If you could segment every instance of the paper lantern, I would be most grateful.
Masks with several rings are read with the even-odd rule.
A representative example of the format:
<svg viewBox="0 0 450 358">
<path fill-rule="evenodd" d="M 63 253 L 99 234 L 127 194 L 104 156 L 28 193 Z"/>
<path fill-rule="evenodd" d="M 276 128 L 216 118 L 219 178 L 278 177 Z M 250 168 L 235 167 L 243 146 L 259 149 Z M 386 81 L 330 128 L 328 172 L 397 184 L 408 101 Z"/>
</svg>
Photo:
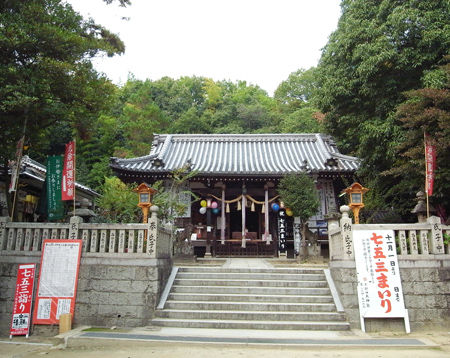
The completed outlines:
<svg viewBox="0 0 450 358">
<path fill-rule="evenodd" d="M 201 207 L 206 207 L 207 205 L 207 201 L 205 200 L 201 200 L 200 203 Z"/>
<path fill-rule="evenodd" d="M 219 214 L 220 210 L 219 208 L 216 208 L 212 209 L 213 214 L 217 214 L 215 215 Z"/>
<path fill-rule="evenodd" d="M 280 206 L 276 203 L 275 202 L 272 206 L 273 211 L 278 212 L 280 208 Z"/>
<path fill-rule="evenodd" d="M 206 207 L 201 207 L 199 210 L 200 214 L 205 214 L 207 210 Z"/>
<path fill-rule="evenodd" d="M 293 213 L 291 209 L 287 208 L 286 211 L 286 215 L 289 216 L 293 216 Z"/>
<path fill-rule="evenodd" d="M 215 201 L 214 200 L 211 204 L 211 208 L 214 209 L 216 209 L 218 207 L 218 203 Z"/>
</svg>

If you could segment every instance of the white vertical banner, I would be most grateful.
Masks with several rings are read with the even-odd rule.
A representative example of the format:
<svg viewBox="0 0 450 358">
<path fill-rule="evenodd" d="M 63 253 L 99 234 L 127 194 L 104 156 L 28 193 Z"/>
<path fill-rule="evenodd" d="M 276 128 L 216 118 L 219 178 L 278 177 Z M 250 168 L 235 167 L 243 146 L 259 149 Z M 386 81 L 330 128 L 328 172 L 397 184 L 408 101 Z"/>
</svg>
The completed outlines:
<svg viewBox="0 0 450 358">
<path fill-rule="evenodd" d="M 380 230 L 355 230 L 353 233 L 353 240 L 357 273 L 359 306 L 361 321 L 361 329 L 365 332 L 364 318 L 404 318 L 406 333 L 410 332 L 408 312 L 405 308 L 401 281 L 396 249 L 395 238 L 393 230 Z"/>
</svg>

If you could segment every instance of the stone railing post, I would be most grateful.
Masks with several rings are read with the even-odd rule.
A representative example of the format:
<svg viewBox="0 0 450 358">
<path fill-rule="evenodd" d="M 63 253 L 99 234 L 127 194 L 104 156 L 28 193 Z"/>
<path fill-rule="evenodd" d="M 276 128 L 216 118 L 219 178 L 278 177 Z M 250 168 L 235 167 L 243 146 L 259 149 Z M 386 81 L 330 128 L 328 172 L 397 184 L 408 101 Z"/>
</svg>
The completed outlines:
<svg viewBox="0 0 450 358">
<path fill-rule="evenodd" d="M 431 241 L 430 239 L 431 253 L 434 254 L 444 254 L 445 252 L 444 244 L 443 239 L 442 227 L 441 222 L 439 217 L 435 216 L 432 216 L 427 219 L 427 224 L 428 222 L 431 226 Z"/>
<path fill-rule="evenodd" d="M 7 238 L 7 234 L 6 236 L 7 231 L 6 228 L 6 224 L 11 221 L 10 218 L 11 217 L 0 217 L 0 250 L 4 250 L 6 248 Z"/>
<path fill-rule="evenodd" d="M 342 214 L 342 218 L 340 220 L 341 233 L 342 237 L 343 253 L 343 260 L 353 260 L 354 256 L 353 237 L 352 220 L 349 216 L 350 206 L 344 205 L 339 208 Z"/>
<path fill-rule="evenodd" d="M 146 253 L 152 258 L 156 258 L 156 247 L 157 243 L 156 242 L 158 238 L 158 222 L 157 213 L 159 209 L 159 207 L 155 205 L 154 205 L 150 207 L 150 209 L 151 215 L 148 222 Z"/>
<path fill-rule="evenodd" d="M 338 243 L 336 242 L 337 238 L 335 235 L 331 235 L 336 231 L 339 230 L 339 219 L 341 218 L 341 214 L 340 214 L 336 212 L 332 212 L 324 216 L 327 221 L 327 223 L 329 242 L 329 256 L 330 260 L 337 256 L 338 252 L 336 245 L 340 245 L 341 241 Z M 341 238 L 340 234 L 338 238 Z"/>
<path fill-rule="evenodd" d="M 78 239 L 79 227 L 80 224 L 83 223 L 83 219 L 81 217 L 77 216 L 73 216 L 70 218 L 69 233 L 69 239 L 72 240 Z"/>
</svg>

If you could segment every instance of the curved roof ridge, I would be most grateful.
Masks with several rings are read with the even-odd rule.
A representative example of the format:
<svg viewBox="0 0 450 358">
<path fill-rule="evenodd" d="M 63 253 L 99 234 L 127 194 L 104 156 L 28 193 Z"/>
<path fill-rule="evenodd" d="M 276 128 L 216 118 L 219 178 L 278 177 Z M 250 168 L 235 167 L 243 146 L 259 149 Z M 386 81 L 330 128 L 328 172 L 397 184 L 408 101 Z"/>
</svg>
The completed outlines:
<svg viewBox="0 0 450 358">
<path fill-rule="evenodd" d="M 241 141 L 246 140 L 265 141 L 276 140 L 278 141 L 283 140 L 287 141 L 292 140 L 297 140 L 301 139 L 306 140 L 316 140 L 316 135 L 321 134 L 317 133 L 294 133 L 296 134 L 288 133 L 262 133 L 250 134 L 245 134 L 158 134 L 158 141 L 166 141 L 168 137 L 174 141 L 184 140 L 209 141 L 213 140 L 226 141 L 231 141 L 234 139 Z"/>
<path fill-rule="evenodd" d="M 146 159 L 152 159 L 157 157 L 157 155 L 152 153 L 147 155 L 138 157 L 128 158 L 110 157 L 110 162 L 113 163 L 120 163 L 118 162 L 125 163 L 130 163 L 139 162 Z"/>
<path fill-rule="evenodd" d="M 330 154 L 332 155 L 330 156 L 335 157 L 341 159 L 345 159 L 349 160 L 360 161 L 360 158 L 343 154 L 341 153 L 337 153 L 335 152 Z"/>
</svg>

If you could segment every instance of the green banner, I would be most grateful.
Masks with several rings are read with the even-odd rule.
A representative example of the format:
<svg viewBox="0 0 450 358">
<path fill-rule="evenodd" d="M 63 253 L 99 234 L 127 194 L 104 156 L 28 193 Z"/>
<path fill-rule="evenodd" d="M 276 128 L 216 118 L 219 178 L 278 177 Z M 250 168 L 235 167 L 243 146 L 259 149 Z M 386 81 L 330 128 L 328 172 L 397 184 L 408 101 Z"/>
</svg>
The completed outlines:
<svg viewBox="0 0 450 358">
<path fill-rule="evenodd" d="M 61 199 L 61 186 L 62 178 L 63 162 L 63 158 L 60 154 L 55 156 L 49 156 L 47 162 L 47 176 L 46 180 L 47 188 L 47 202 L 48 204 L 47 211 L 48 221 L 54 221 L 62 219 L 64 216 L 64 210 L 63 203 Z"/>
</svg>

